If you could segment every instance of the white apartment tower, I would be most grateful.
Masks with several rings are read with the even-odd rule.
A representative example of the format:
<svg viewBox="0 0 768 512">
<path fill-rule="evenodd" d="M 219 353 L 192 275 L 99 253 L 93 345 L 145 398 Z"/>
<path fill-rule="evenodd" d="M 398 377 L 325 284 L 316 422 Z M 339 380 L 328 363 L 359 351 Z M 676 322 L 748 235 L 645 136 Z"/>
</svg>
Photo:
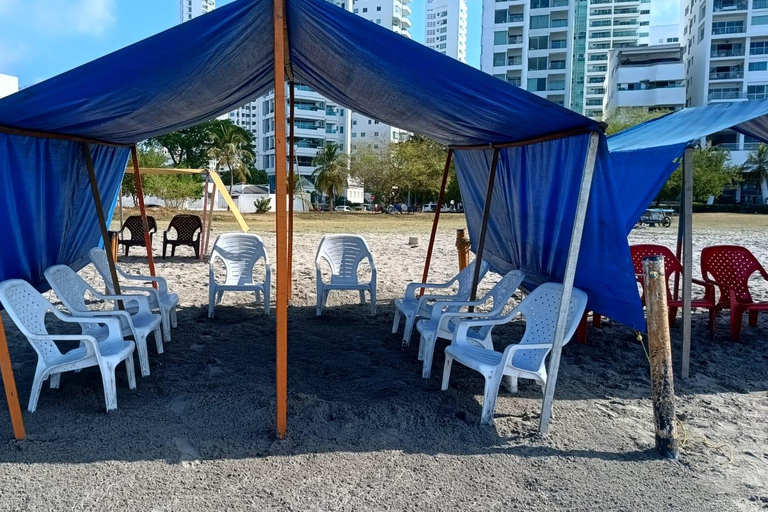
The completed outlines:
<svg viewBox="0 0 768 512">
<path fill-rule="evenodd" d="M 427 0 L 426 33 L 425 43 L 428 47 L 462 62 L 466 63 L 467 53 L 467 19 L 468 14 L 466 0 Z"/>
<path fill-rule="evenodd" d="M 603 105 L 610 50 L 650 45 L 650 0 L 484 0 L 481 69 L 497 77 L 585 115 L 598 119 L 604 117 Z"/>
<path fill-rule="evenodd" d="M 198 16 L 214 10 L 215 6 L 215 0 L 180 0 L 180 22 L 182 23 L 190 20 Z"/>
<path fill-rule="evenodd" d="M 411 26 L 410 18 L 411 12 L 410 4 L 412 0 L 354 0 L 353 7 L 354 13 L 376 24 L 389 29 L 405 37 L 411 38 L 409 30 Z M 357 113 L 352 113 L 351 142 L 353 151 L 358 143 L 367 143 L 375 145 L 408 139 L 408 132 L 376 121 Z"/>
<path fill-rule="evenodd" d="M 0 74 L 0 98 L 16 93 L 19 89 L 19 82 L 17 77 L 3 74 Z"/>
</svg>

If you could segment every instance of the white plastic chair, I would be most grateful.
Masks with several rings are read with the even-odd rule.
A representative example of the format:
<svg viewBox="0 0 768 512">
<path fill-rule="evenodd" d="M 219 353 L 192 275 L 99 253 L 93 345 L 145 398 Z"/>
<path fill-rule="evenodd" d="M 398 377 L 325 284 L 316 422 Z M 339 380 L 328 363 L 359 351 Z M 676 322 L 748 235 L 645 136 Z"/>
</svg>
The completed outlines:
<svg viewBox="0 0 768 512">
<path fill-rule="evenodd" d="M 225 291 L 254 292 L 257 304 L 263 302 L 265 310 L 265 315 L 269 316 L 270 304 L 270 284 L 271 274 L 268 256 L 262 239 L 255 234 L 243 233 L 227 233 L 219 236 L 213 247 L 209 265 L 209 307 L 208 314 L 209 318 L 214 318 L 214 305 L 220 303 Z M 265 277 L 263 282 L 259 283 L 254 282 L 253 270 L 255 265 L 260 259 L 264 259 L 265 271 Z M 224 283 L 218 283 L 215 278 L 215 262 L 220 259 L 224 263 L 226 270 L 226 275 Z"/>
<path fill-rule="evenodd" d="M 366 241 L 362 237 L 355 235 L 339 234 L 337 235 L 325 235 L 320 242 L 316 257 L 317 300 L 316 307 L 316 315 L 320 316 L 326 304 L 329 292 L 333 290 L 358 290 L 361 304 L 365 304 L 365 291 L 369 292 L 371 303 L 371 314 L 376 315 L 376 291 L 377 273 L 372 254 Z M 367 283 L 360 283 L 358 277 L 358 267 L 363 260 L 367 260 L 371 269 L 371 280 Z M 327 262 L 331 269 L 331 277 L 328 283 L 322 280 L 321 261 Z"/>
<path fill-rule="evenodd" d="M 470 297 L 475 268 L 476 260 L 474 260 L 446 283 L 412 283 L 408 284 L 403 298 L 395 300 L 395 313 L 392 330 L 393 335 L 397 332 L 399 326 L 401 314 L 405 317 L 405 325 L 403 337 L 403 348 L 409 345 L 415 321 L 420 318 L 430 318 L 434 302 L 447 300 L 460 301 L 467 301 Z M 420 297 L 418 295 L 420 289 L 445 289 L 450 288 L 457 284 L 457 290 L 455 294 L 425 294 Z M 483 279 L 488 270 L 488 263 L 483 261 L 480 268 L 479 281 Z"/>
<path fill-rule="evenodd" d="M 519 343 L 507 346 L 503 353 L 495 352 L 492 347 L 477 347 L 468 336 L 472 329 L 483 328 L 493 325 L 489 320 L 472 320 L 462 321 L 457 327 L 452 343 L 445 349 L 445 362 L 441 389 L 447 391 L 453 360 L 481 373 L 485 379 L 485 387 L 481 423 L 492 424 L 496 400 L 503 377 L 511 392 L 517 392 L 517 378 L 535 379 L 544 391 L 546 385 L 547 375 L 545 360 L 553 345 L 559 307 L 563 292 L 563 285 L 558 283 L 544 283 L 537 288 L 522 301 L 508 317 L 507 321 L 519 315 L 525 317 L 525 332 Z M 579 289 L 573 288 L 567 319 L 564 344 L 568 342 L 575 332 L 587 305 L 587 294 Z"/>
<path fill-rule="evenodd" d="M 139 292 L 148 296 L 150 308 L 154 311 L 159 311 L 162 318 L 162 329 L 165 342 L 171 341 L 171 327 L 176 328 L 178 326 L 176 308 L 180 299 L 177 294 L 169 292 L 167 282 L 162 276 L 148 276 L 127 274 L 119 265 L 115 264 L 119 278 L 123 278 L 128 281 L 151 282 L 157 283 L 158 289 L 148 286 L 121 286 L 121 291 Z M 89 253 L 90 259 L 105 283 L 108 294 L 115 295 L 115 289 L 113 284 L 106 252 L 100 248 L 92 248 Z"/>
<path fill-rule="evenodd" d="M 123 336 L 132 336 L 136 344 L 142 376 L 150 376 L 150 371 L 147 344 L 147 339 L 150 333 L 154 333 L 158 354 L 163 353 L 163 344 L 160 329 L 161 315 L 151 313 L 147 296 L 141 295 L 105 295 L 98 292 L 69 267 L 65 265 L 57 265 L 44 270 L 45 277 L 58 297 L 71 314 L 81 317 L 110 317 L 117 318 L 120 322 Z M 86 302 L 87 294 L 100 301 L 112 302 L 115 310 L 111 311 L 99 310 L 92 310 Z M 91 324 L 87 324 L 83 334 L 89 334 L 100 340 L 107 335 L 107 329 Z M 125 310 L 118 310 L 117 306 L 119 302 L 135 305 L 136 312 L 132 314 Z"/>
<path fill-rule="evenodd" d="M 468 334 L 470 340 L 477 345 L 493 349 L 491 331 L 494 323 L 502 322 L 504 308 L 525 277 L 523 271 L 515 270 L 508 272 L 486 295 L 475 301 L 442 301 L 436 304 L 440 306 L 432 309 L 430 318 L 420 320 L 417 324 L 417 329 L 420 333 L 419 359 L 423 361 L 422 378 L 430 378 L 435 345 L 438 338 L 452 339 L 457 324 L 464 319 L 483 319 L 487 321 L 487 325 Z M 482 306 L 491 303 L 493 308 L 488 312 L 469 311 L 460 311 L 464 308 Z"/>
<path fill-rule="evenodd" d="M 133 358 L 134 342 L 124 339 L 121 332 L 120 323 L 116 318 L 104 317 L 75 317 L 61 312 L 44 299 L 42 295 L 25 281 L 14 279 L 0 283 L 0 300 L 13 321 L 39 355 L 28 406 L 29 412 L 35 412 L 43 382 L 50 376 L 50 386 L 55 389 L 59 387 L 61 373 L 98 365 L 101 371 L 107 412 L 117 408 L 115 369 L 124 360 L 130 389 L 135 389 L 136 385 Z M 45 315 L 51 313 L 60 321 L 79 324 L 85 333 L 94 325 L 106 326 L 107 334 L 104 340 L 99 342 L 94 336 L 87 334 L 50 334 L 45 327 Z M 55 341 L 80 341 L 80 347 L 61 353 Z"/>
</svg>

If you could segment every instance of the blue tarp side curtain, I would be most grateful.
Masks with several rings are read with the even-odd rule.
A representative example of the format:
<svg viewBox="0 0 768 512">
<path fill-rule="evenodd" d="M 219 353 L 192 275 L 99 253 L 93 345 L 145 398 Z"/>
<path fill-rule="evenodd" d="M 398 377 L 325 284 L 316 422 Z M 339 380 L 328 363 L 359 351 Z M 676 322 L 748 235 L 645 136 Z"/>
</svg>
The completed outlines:
<svg viewBox="0 0 768 512">
<path fill-rule="evenodd" d="M 768 141 L 768 100 L 719 103 L 681 110 L 639 125 L 607 138 L 614 172 L 618 179 L 621 213 L 627 234 L 676 168 L 686 148 L 692 143 L 711 134 L 730 129 L 763 141 Z"/>
<path fill-rule="evenodd" d="M 49 289 L 43 275 L 44 269 L 56 264 L 68 264 L 77 270 L 87 264 L 87 250 L 101 243 L 101 236 L 93 197 L 80 143 L 69 141 L 0 134 L 0 189 L 2 196 L 0 203 L 0 235 L 3 251 L 0 261 L 0 280 L 13 277 L 25 279 L 41 291 Z M 129 148 L 92 145 L 91 150 L 104 209 L 111 216 L 129 154 Z"/>
<path fill-rule="evenodd" d="M 587 153 L 589 134 L 535 144 L 501 149 L 491 206 L 484 255 L 494 271 L 504 273 L 516 268 L 526 272 L 526 287 L 533 288 L 546 281 L 563 281 L 581 180 Z M 575 281 L 575 285 L 589 294 L 588 308 L 639 330 L 644 330 L 645 324 L 623 226 L 615 222 L 615 212 L 619 209 L 617 192 L 610 166 L 606 144 L 603 138 L 598 151 Z M 459 150 L 455 152 L 455 162 L 473 250 L 477 250 L 487 184 L 493 149 L 480 150 Z"/>
</svg>

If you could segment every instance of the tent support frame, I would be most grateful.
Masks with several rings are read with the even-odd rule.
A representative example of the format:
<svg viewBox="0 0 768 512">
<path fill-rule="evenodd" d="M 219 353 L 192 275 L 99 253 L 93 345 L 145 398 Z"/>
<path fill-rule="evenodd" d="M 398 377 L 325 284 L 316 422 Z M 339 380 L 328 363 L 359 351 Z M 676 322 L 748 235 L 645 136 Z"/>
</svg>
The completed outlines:
<svg viewBox="0 0 768 512">
<path fill-rule="evenodd" d="M 569 309 L 578 261 L 584 226 L 589 200 L 600 137 L 597 132 L 592 132 L 590 136 L 575 213 L 570 244 L 563 282 L 563 293 L 559 307 L 554 339 L 548 371 L 548 377 L 546 385 L 540 418 L 539 430 L 542 434 L 547 432 L 552 415 L 552 409 L 566 327 Z"/>
<path fill-rule="evenodd" d="M 15 440 L 21 440 L 26 438 L 25 428 L 23 419 L 11 360 L 5 331 L 1 315 L 0 318 L 0 372 L 2 375 L 2 379 L 10 414 Z"/>
<path fill-rule="evenodd" d="M 131 154 L 134 170 L 135 181 L 137 190 L 137 195 L 139 200 L 140 212 L 142 223 L 150 273 L 152 277 L 156 276 L 155 268 L 152 250 L 151 236 L 150 236 L 145 204 L 144 199 L 142 183 L 139 165 L 137 149 L 135 144 L 131 146 Z M 153 281 L 152 286 L 157 289 L 157 282 Z"/>
<path fill-rule="evenodd" d="M 213 215 L 215 204 L 216 195 L 218 190 L 217 184 L 213 180 L 213 185 L 211 199 L 208 206 L 208 212 L 204 211 L 203 214 L 204 218 L 208 214 L 208 220 L 204 242 L 204 247 L 202 253 L 207 256 L 210 243 L 209 245 L 211 236 Z"/>
<path fill-rule="evenodd" d="M 206 176 L 204 184 L 204 193 L 203 202 L 202 219 L 201 236 L 202 238 L 200 246 L 201 250 L 199 252 L 199 261 L 203 263 L 206 253 L 206 247 L 207 239 L 206 226 L 209 225 L 206 221 L 207 221 L 208 200 L 208 186 L 210 182 L 210 173 L 206 171 Z"/>
<path fill-rule="evenodd" d="M 495 184 L 495 180 L 500 150 L 498 147 L 494 147 L 490 166 L 488 186 L 485 201 L 481 229 L 476 256 L 476 263 L 474 271 L 470 299 L 470 301 L 475 301 L 480 277 L 481 262 L 483 257 L 484 249 L 491 206 Z M 470 311 L 475 310 L 471 306 Z"/>
<path fill-rule="evenodd" d="M 91 154 L 89 143 L 85 142 L 81 144 L 82 154 L 87 168 L 92 195 L 94 200 L 99 226 L 108 260 L 112 280 L 116 296 L 121 294 L 116 268 L 114 255 L 112 251 L 112 245 L 110 242 L 108 230 L 106 223 L 106 218 L 96 178 L 94 165 Z M 123 310 L 123 304 L 119 301 L 118 306 Z"/>
<path fill-rule="evenodd" d="M 274 49 L 275 130 L 276 227 L 276 254 L 277 266 L 276 321 L 276 434 L 278 439 L 284 439 L 287 426 L 287 309 L 289 292 L 288 257 L 287 245 L 288 231 L 287 227 L 286 182 L 287 175 L 286 170 L 286 137 L 285 78 L 287 34 L 285 22 L 285 0 L 275 0 L 273 5 Z"/>
<path fill-rule="evenodd" d="M 682 332 L 681 377 L 686 380 L 689 376 L 690 368 L 691 334 L 691 325 L 692 313 L 691 309 L 692 281 L 692 213 L 693 179 L 693 149 L 689 146 L 685 151 L 683 159 L 683 203 L 680 208 L 683 222 L 683 283 Z"/>
<path fill-rule="evenodd" d="M 433 220 L 432 228 L 426 256 L 425 265 L 422 278 L 423 283 L 427 282 L 438 226 L 440 217 L 440 214 L 445 194 L 446 187 L 453 155 L 453 149 L 449 148 L 447 153 L 445 165 L 438 197 L 438 203 Z M 419 296 L 423 295 L 425 288 L 420 288 Z"/>
<path fill-rule="evenodd" d="M 592 132 L 592 128 L 580 128 L 578 129 L 568 130 L 545 136 L 535 138 L 524 141 L 500 143 L 457 146 L 451 146 L 452 149 L 459 150 L 484 150 L 490 148 L 496 148 L 501 149 L 506 148 L 523 146 L 551 141 L 563 138 L 586 134 Z"/>
<path fill-rule="evenodd" d="M 295 179 L 294 167 L 295 163 L 295 129 L 294 125 L 295 115 L 295 96 L 294 83 L 291 79 L 289 86 L 289 127 L 290 131 L 289 138 L 289 176 L 288 183 L 290 188 L 289 192 L 288 213 L 288 262 L 290 275 L 291 277 L 288 282 L 289 289 L 288 293 L 289 297 L 289 302 L 292 295 L 292 287 L 293 245 L 294 223 L 294 193 L 296 184 Z"/>
</svg>

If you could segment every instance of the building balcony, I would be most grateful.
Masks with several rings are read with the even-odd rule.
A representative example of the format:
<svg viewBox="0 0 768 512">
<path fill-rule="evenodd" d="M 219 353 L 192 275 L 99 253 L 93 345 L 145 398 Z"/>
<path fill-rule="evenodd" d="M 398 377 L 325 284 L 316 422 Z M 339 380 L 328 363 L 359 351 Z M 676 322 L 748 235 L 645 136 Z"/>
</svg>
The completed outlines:
<svg viewBox="0 0 768 512">
<path fill-rule="evenodd" d="M 716 1 L 713 5 L 713 12 L 717 13 L 726 12 L 730 12 L 742 10 L 745 10 L 749 7 L 746 1 Z"/>
<path fill-rule="evenodd" d="M 743 79 L 744 74 L 743 70 L 731 70 L 733 71 L 717 72 L 712 72 L 708 75 L 710 80 L 726 80 Z"/>
<path fill-rule="evenodd" d="M 523 44 L 524 40 L 523 36 L 521 35 L 512 35 L 514 36 L 509 36 L 508 40 L 508 44 L 513 45 Z"/>
<path fill-rule="evenodd" d="M 727 49 L 712 49 L 710 55 L 713 58 L 736 57 L 743 57 L 745 54 L 745 50 L 744 46 L 739 48 Z"/>
<path fill-rule="evenodd" d="M 509 57 L 507 63 L 508 66 L 518 66 L 522 65 L 522 57 L 520 56 L 515 56 L 513 57 Z"/>
<path fill-rule="evenodd" d="M 509 84 L 520 87 L 521 85 L 521 78 L 519 77 L 511 77 L 506 80 Z"/>
<path fill-rule="evenodd" d="M 550 21 L 550 28 L 566 28 L 568 27 L 568 23 L 567 19 L 554 19 Z"/>
<path fill-rule="evenodd" d="M 745 33 L 745 28 L 743 23 L 738 25 L 732 26 L 713 26 L 712 31 L 712 35 L 721 35 L 736 34 Z"/>
<path fill-rule="evenodd" d="M 747 93 L 744 91 L 715 90 L 714 90 L 708 94 L 707 100 L 710 101 L 732 100 L 743 99 L 747 99 Z"/>
<path fill-rule="evenodd" d="M 412 13 L 411 9 L 408 5 L 404 4 L 403 4 L 401 12 L 402 12 L 403 16 L 410 16 Z"/>
</svg>

